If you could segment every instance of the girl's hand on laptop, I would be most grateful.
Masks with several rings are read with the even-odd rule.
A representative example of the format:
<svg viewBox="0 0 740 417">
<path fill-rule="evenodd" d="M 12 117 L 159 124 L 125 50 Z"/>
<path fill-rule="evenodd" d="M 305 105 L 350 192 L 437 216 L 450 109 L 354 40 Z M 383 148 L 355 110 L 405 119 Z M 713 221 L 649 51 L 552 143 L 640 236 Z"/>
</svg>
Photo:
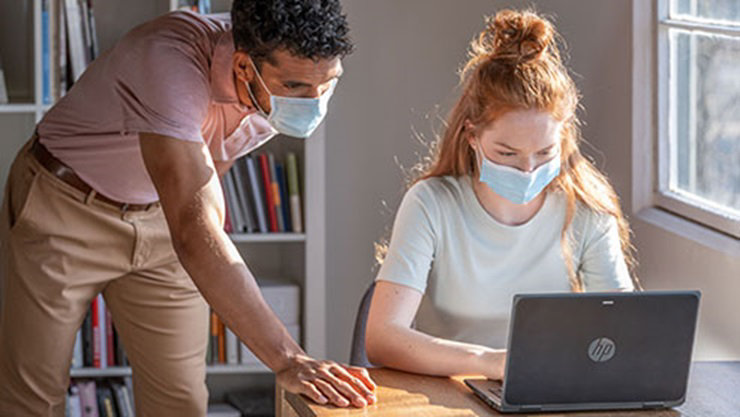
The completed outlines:
<svg viewBox="0 0 740 417">
<path fill-rule="evenodd" d="M 488 378 L 494 380 L 502 380 L 505 372 L 506 354 L 506 350 L 486 350 L 481 356 L 481 364 L 482 374 Z"/>
</svg>

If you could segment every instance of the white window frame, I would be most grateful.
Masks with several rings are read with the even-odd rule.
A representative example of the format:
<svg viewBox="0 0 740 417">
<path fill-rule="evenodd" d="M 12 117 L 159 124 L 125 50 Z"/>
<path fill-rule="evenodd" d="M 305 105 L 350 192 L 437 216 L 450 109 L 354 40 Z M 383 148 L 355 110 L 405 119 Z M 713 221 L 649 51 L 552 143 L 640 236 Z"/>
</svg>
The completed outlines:
<svg viewBox="0 0 740 417">
<path fill-rule="evenodd" d="M 633 0 L 633 13 L 632 150 L 632 208 L 639 218 L 684 236 L 735 255 L 740 255 L 740 219 L 721 211 L 716 204 L 687 193 L 668 191 L 669 143 L 671 112 L 668 99 L 670 93 L 668 28 L 673 28 L 740 37 L 740 27 L 715 26 L 709 27 L 695 22 L 668 18 L 669 0 Z"/>
</svg>

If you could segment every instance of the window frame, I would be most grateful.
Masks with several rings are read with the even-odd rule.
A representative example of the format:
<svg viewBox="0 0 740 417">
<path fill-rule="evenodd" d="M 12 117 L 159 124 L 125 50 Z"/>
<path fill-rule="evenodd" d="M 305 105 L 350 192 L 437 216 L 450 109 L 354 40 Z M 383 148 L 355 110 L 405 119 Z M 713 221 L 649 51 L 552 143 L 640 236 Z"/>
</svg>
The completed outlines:
<svg viewBox="0 0 740 417">
<path fill-rule="evenodd" d="M 633 0 L 633 80 L 632 84 L 633 124 L 633 167 L 632 171 L 633 211 L 644 219 L 696 239 L 700 236 L 715 235 L 711 240 L 726 249 L 729 242 L 734 253 L 740 254 L 740 218 L 722 210 L 719 205 L 689 193 L 669 190 L 670 151 L 675 151 L 670 147 L 672 111 L 670 98 L 671 90 L 669 29 L 677 29 L 691 33 L 702 33 L 728 35 L 740 39 L 740 26 L 708 25 L 690 20 L 669 17 L 670 0 Z M 680 230 L 675 230 L 677 220 L 668 217 L 679 217 Z M 648 212 L 657 209 L 660 213 Z"/>
</svg>

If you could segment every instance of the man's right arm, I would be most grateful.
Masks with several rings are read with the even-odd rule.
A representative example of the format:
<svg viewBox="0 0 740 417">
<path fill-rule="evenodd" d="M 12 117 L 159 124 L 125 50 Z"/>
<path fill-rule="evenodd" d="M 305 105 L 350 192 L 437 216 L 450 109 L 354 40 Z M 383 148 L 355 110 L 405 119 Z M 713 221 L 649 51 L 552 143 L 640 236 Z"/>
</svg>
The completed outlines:
<svg viewBox="0 0 740 417">
<path fill-rule="evenodd" d="M 155 134 L 141 133 L 140 138 L 141 152 L 150 176 L 158 192 L 171 235 L 173 246 L 180 261 L 204 297 L 224 321 L 276 375 L 278 382 L 289 391 L 303 394 L 320 403 L 331 402 L 339 406 L 363 406 L 374 400 L 371 390 L 375 388 L 366 371 L 360 368 L 346 368 L 330 361 L 317 361 L 307 356 L 265 302 L 254 278 L 226 233 L 223 231 L 224 207 L 223 195 L 214 165 L 206 146 L 201 143 L 189 142 Z"/>
</svg>

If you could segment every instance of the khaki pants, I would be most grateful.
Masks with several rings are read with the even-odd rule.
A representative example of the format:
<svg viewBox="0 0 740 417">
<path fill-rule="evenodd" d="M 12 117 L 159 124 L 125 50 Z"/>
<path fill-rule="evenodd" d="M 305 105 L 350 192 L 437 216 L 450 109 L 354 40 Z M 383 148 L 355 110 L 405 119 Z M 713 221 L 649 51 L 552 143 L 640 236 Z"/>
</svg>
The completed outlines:
<svg viewBox="0 0 740 417">
<path fill-rule="evenodd" d="M 208 307 L 175 255 L 162 211 L 158 204 L 145 211 L 123 212 L 75 189 L 49 173 L 28 152 L 30 141 L 14 160 L 6 186 L 0 222 L 0 262 L 3 285 L 0 321 L 0 416 L 63 416 L 75 336 L 94 297 L 102 291 L 133 368 L 134 395 L 137 416 L 204 416 L 208 397 L 205 382 L 205 359 L 208 336 Z"/>
</svg>

